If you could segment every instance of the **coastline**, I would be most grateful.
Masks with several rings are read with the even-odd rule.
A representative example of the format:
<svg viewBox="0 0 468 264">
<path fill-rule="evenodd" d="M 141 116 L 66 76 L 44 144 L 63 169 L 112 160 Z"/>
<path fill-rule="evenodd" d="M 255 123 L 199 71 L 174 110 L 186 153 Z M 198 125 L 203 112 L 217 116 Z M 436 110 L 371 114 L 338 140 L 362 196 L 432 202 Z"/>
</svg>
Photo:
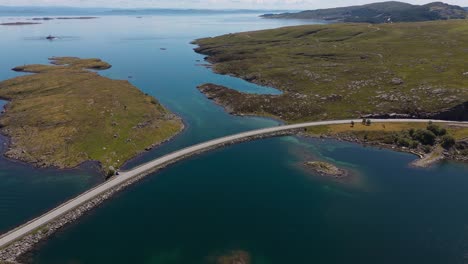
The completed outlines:
<svg viewBox="0 0 468 264">
<path fill-rule="evenodd" d="M 216 105 L 220 107 L 227 113 L 230 115 L 234 116 L 243 117 L 248 117 L 263 118 L 272 120 L 282 125 L 286 125 L 288 123 L 287 122 L 273 115 L 263 115 L 252 113 L 242 113 L 234 111 L 227 106 L 223 104 L 218 100 L 216 98 L 212 98 L 208 96 L 203 92 L 200 90 L 199 85 L 197 88 L 199 92 L 203 95 L 209 100 L 213 102 Z M 238 78 L 240 77 L 234 76 L 232 76 Z M 271 95 L 274 96 L 278 96 L 276 95 Z M 258 84 L 256 85 L 260 85 L 262 84 Z"/>
<path fill-rule="evenodd" d="M 428 168 L 441 162 L 445 160 L 448 161 L 458 162 L 466 164 L 468 163 L 468 159 L 461 159 L 449 155 L 445 155 L 442 151 L 438 153 L 441 154 L 436 158 L 431 158 L 434 152 L 425 153 L 419 152 L 405 147 L 401 147 L 396 145 L 392 145 L 379 142 L 370 142 L 362 140 L 356 137 L 344 136 L 332 136 L 328 135 L 326 136 L 322 135 L 318 136 L 309 134 L 308 133 L 300 132 L 297 136 L 306 138 L 310 138 L 331 139 L 340 141 L 353 143 L 361 145 L 365 147 L 371 147 L 405 153 L 412 154 L 418 158 L 408 164 L 409 166 L 417 168 Z"/>
<path fill-rule="evenodd" d="M 444 160 L 459 162 L 468 163 L 468 157 L 465 158 L 461 155 L 457 155 L 444 150 L 436 152 L 437 147 L 433 149 L 428 153 L 418 151 L 405 147 L 399 146 L 395 144 L 388 144 L 381 142 L 372 142 L 360 139 L 356 137 L 344 135 L 312 135 L 305 133 L 299 133 L 305 137 L 316 137 L 334 139 L 356 143 L 366 146 L 378 147 L 400 152 L 409 153 L 417 156 L 419 158 L 409 164 L 413 167 L 426 168 L 431 166 Z M 197 86 L 198 91 L 215 104 L 221 107 L 228 113 L 235 116 L 252 116 L 266 118 L 271 118 L 285 124 L 289 123 L 281 116 L 277 116 L 266 111 L 260 112 L 243 112 L 242 106 L 237 109 L 240 104 L 236 104 L 232 98 L 239 94 L 247 97 L 243 99 L 249 98 L 249 95 L 238 91 L 234 89 L 211 83 L 208 83 Z M 439 119 L 456 122 L 458 122 L 450 119 L 445 114 L 453 112 L 457 107 L 430 114 L 426 113 L 420 118 L 416 115 L 401 115 L 389 113 L 374 115 L 362 115 L 358 118 L 393 119 L 403 118 L 406 119 L 427 119 L 428 123 L 432 119 Z M 283 89 L 279 87 L 275 87 L 274 84 L 263 84 L 257 79 L 249 79 L 244 76 L 233 73 L 225 73 L 221 72 L 216 69 L 217 62 L 213 60 L 212 54 L 206 53 L 207 57 L 204 59 L 213 65 L 211 68 L 214 73 L 233 76 L 258 85 L 268 85 L 285 93 Z M 273 105 L 273 99 L 283 95 L 260 95 L 265 97 L 265 101 Z M 206 54 L 201 52 L 195 48 L 196 53 Z M 463 103 L 460 108 L 465 107 L 466 103 Z M 463 121 L 463 119 L 457 121 Z"/>
<path fill-rule="evenodd" d="M 44 167 L 40 166 L 36 163 L 29 162 L 19 159 L 14 159 L 4 155 L 10 146 L 11 142 L 11 137 L 3 133 L 0 126 L 0 135 L 5 138 L 5 142 L 3 142 L 4 148 L 0 153 L 2 157 L 12 162 L 16 162 L 21 164 L 30 165 L 36 169 L 49 168 L 56 169 L 62 171 L 67 171 L 79 168 L 88 163 L 92 163 L 96 164 L 96 171 L 100 173 L 101 175 L 105 175 L 105 171 L 98 160 L 86 160 L 79 164 L 75 166 L 71 167 L 64 167 L 50 166 Z M 125 161 L 121 167 L 125 167 L 127 163 L 140 156 L 145 154 L 145 153 L 173 140 L 182 133 L 186 129 L 186 125 L 183 119 L 178 116 L 177 117 L 181 122 L 180 130 L 179 131 L 163 141 L 156 143 L 151 144 L 143 150 L 136 154 L 132 157 Z M 0 101 L 4 101 L 6 102 L 0 111 L 0 116 L 6 111 L 6 107 L 10 102 L 10 100 L 5 98 L 0 97 Z"/>
<path fill-rule="evenodd" d="M 121 168 L 126 168 L 127 164 L 140 157 L 146 153 L 158 148 L 159 147 L 170 142 L 174 140 L 179 136 L 187 129 L 187 125 L 185 121 L 181 118 L 180 119 L 181 123 L 181 127 L 179 131 L 175 134 L 169 138 L 161 142 L 153 144 L 149 146 L 139 153 L 136 154 L 131 158 L 127 160 L 122 164 Z"/>
<path fill-rule="evenodd" d="M 467 163 L 468 159 L 463 159 L 456 155 L 445 155 L 445 152 L 440 152 L 438 158 L 429 158 L 434 152 L 424 153 L 405 147 L 379 142 L 371 142 L 360 139 L 357 137 L 342 135 L 313 135 L 305 133 L 299 133 L 300 136 L 307 137 L 322 138 L 335 139 L 360 144 L 366 146 L 378 147 L 400 152 L 409 153 L 418 156 L 419 159 L 414 161 L 409 165 L 416 167 L 423 167 L 421 168 L 429 167 L 443 160 L 449 160 Z M 236 116 L 252 116 L 264 118 L 271 118 L 283 124 L 288 124 L 286 120 L 281 119 L 276 116 L 265 113 L 244 113 L 233 110 L 230 106 L 225 104 L 215 96 L 212 95 L 204 90 L 202 86 L 198 86 L 199 92 L 203 94 L 216 105 L 221 106 L 228 114 Z M 413 117 L 407 119 L 418 119 Z M 391 120 L 392 118 L 382 118 Z"/>
</svg>

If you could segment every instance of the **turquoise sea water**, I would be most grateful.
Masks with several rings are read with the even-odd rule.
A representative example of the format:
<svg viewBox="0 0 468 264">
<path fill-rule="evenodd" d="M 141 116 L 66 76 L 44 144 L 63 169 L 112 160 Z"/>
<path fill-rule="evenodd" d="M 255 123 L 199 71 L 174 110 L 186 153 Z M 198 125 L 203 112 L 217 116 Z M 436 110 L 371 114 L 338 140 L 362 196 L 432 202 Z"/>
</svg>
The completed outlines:
<svg viewBox="0 0 468 264">
<path fill-rule="evenodd" d="M 335 141 L 281 137 L 245 143 L 210 152 L 178 163 L 133 185 L 71 225 L 60 231 L 26 257 L 31 263 L 206 263 L 207 258 L 233 250 L 243 250 L 250 254 L 254 263 L 464 263 L 464 256 L 468 251 L 468 168 L 463 164 L 445 163 L 430 169 L 413 169 L 407 165 L 415 156 Z M 0 80 L 18 75 L 8 69 L 22 64 L 47 62 L 47 56 L 100 57 L 114 66 L 100 74 L 117 79 L 127 79 L 145 92 L 155 96 L 167 107 L 181 116 L 187 124 L 187 129 L 173 141 L 128 163 L 127 168 L 177 149 L 216 137 L 257 128 L 278 125 L 277 121 L 262 118 L 230 116 L 198 92 L 196 86 L 208 81 L 248 92 L 263 93 L 277 93 L 274 89 L 257 86 L 229 76 L 216 75 L 201 65 L 204 57 L 193 52 L 190 42 L 197 38 L 235 32 L 298 24 L 302 21 L 261 20 L 253 14 L 191 15 L 144 16 L 140 19 L 132 16 L 107 16 L 96 20 L 70 21 L 46 21 L 41 25 L 18 27 L 1 27 L 0 50 L 5 51 L 0 62 Z M 64 171 L 35 169 L 21 163 L 0 159 L 0 230 L 5 230 L 22 222 L 103 180 L 89 168 Z M 315 175 L 301 167 L 302 162 L 316 159 L 325 160 L 352 171 L 351 180 L 341 183 Z M 49 42 L 43 38 L 50 34 L 60 36 L 57 41 Z"/>
</svg>

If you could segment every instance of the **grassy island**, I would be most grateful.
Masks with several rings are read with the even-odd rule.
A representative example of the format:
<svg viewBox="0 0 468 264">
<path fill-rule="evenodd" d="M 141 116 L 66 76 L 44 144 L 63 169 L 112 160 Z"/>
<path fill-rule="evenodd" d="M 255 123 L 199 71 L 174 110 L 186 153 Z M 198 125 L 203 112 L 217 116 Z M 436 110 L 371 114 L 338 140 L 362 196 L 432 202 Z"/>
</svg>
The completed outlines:
<svg viewBox="0 0 468 264">
<path fill-rule="evenodd" d="M 99 162 L 105 172 L 111 167 L 118 168 L 126 161 L 143 151 L 171 138 L 183 128 L 181 120 L 162 106 L 156 99 L 143 93 L 127 81 L 110 79 L 99 75 L 92 70 L 105 70 L 112 66 L 98 59 L 82 59 L 70 57 L 50 58 L 52 65 L 27 65 L 14 68 L 14 71 L 34 73 L 0 82 L 0 97 L 12 101 L 7 105 L 5 113 L 0 116 L 0 131 L 11 139 L 10 147 L 5 154 L 8 157 L 28 162 L 40 167 L 54 166 L 61 168 L 70 168 L 90 160 Z"/>
<path fill-rule="evenodd" d="M 465 65 L 468 60 L 468 51 L 464 43 L 468 43 L 468 20 L 450 20 L 444 21 L 385 24 L 345 24 L 309 25 L 224 35 L 219 37 L 200 39 L 194 42 L 200 46 L 195 51 L 208 56 L 207 60 L 215 64 L 213 68 L 217 73 L 233 75 L 252 82 L 277 88 L 285 92 L 280 96 L 247 94 L 214 84 L 207 84 L 200 87 L 201 91 L 236 114 L 246 114 L 272 116 L 290 122 L 330 119 L 353 118 L 368 115 L 376 117 L 384 117 L 391 114 L 395 116 L 460 120 L 468 120 L 468 70 Z"/>
</svg>

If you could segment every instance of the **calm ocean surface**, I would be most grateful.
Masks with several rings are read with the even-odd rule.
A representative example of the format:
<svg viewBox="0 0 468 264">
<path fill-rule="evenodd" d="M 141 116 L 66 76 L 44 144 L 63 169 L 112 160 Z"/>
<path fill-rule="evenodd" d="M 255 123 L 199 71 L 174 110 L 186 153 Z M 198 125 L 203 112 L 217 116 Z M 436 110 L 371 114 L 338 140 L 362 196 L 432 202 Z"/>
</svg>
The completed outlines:
<svg viewBox="0 0 468 264">
<path fill-rule="evenodd" d="M 206 263 L 207 258 L 234 250 L 249 252 L 254 264 L 311 263 L 464 263 L 468 248 L 468 166 L 454 163 L 444 163 L 430 169 L 415 169 L 408 166 L 415 156 L 330 140 L 302 139 L 294 137 L 282 137 L 240 144 L 197 156 L 174 165 L 137 183 L 56 234 L 28 256 L 29 261 L 35 263 L 144 263 L 165 264 Z M 275 89 L 254 85 L 233 77 L 217 75 L 203 66 L 203 56 L 193 52 L 190 42 L 197 38 L 234 32 L 278 27 L 304 23 L 292 20 L 262 20 L 251 14 L 194 15 L 110 16 L 94 20 L 43 21 L 41 25 L 17 27 L 0 27 L 1 41 L 0 80 L 19 75 L 8 69 L 22 64 L 47 63 L 47 58 L 53 56 L 98 57 L 112 64 L 112 68 L 100 74 L 116 79 L 127 79 L 141 90 L 154 96 L 184 119 L 188 128 L 173 141 L 128 163 L 128 168 L 183 147 L 217 137 L 251 129 L 278 125 L 277 121 L 262 118 L 230 116 L 198 92 L 196 85 L 211 82 L 254 93 L 279 93 Z M 0 158 L 0 233 L 32 218 L 65 200 L 104 180 L 91 166 L 65 171 L 50 169 L 40 170 L 24 164 Z M 300 165 L 304 160 L 326 160 L 353 172 L 352 181 L 341 183 L 318 176 L 304 170 Z M 61 38 L 51 42 L 44 39 L 49 33 Z M 1 22 L 19 21 L 24 19 L 0 17 Z M 0 138 L 0 149 L 6 148 L 6 138 Z"/>
</svg>

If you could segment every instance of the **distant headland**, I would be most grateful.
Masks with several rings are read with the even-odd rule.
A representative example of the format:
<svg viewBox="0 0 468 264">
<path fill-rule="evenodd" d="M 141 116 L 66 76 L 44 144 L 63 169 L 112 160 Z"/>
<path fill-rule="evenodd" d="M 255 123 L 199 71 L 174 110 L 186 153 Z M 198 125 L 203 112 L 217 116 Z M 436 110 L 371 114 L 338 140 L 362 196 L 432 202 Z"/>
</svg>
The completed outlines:
<svg viewBox="0 0 468 264">
<path fill-rule="evenodd" d="M 441 2 L 435 2 L 424 5 L 414 5 L 406 3 L 394 1 L 389 1 L 385 2 L 375 3 L 365 5 L 313 10 L 309 10 L 296 13 L 291 13 L 269 14 L 261 15 L 265 18 L 286 19 L 312 19 L 343 22 L 389 23 L 392 22 L 414 22 L 438 20 L 459 19 L 464 19 L 468 16 L 468 12 L 463 8 L 459 6 L 446 4 Z"/>
</svg>

